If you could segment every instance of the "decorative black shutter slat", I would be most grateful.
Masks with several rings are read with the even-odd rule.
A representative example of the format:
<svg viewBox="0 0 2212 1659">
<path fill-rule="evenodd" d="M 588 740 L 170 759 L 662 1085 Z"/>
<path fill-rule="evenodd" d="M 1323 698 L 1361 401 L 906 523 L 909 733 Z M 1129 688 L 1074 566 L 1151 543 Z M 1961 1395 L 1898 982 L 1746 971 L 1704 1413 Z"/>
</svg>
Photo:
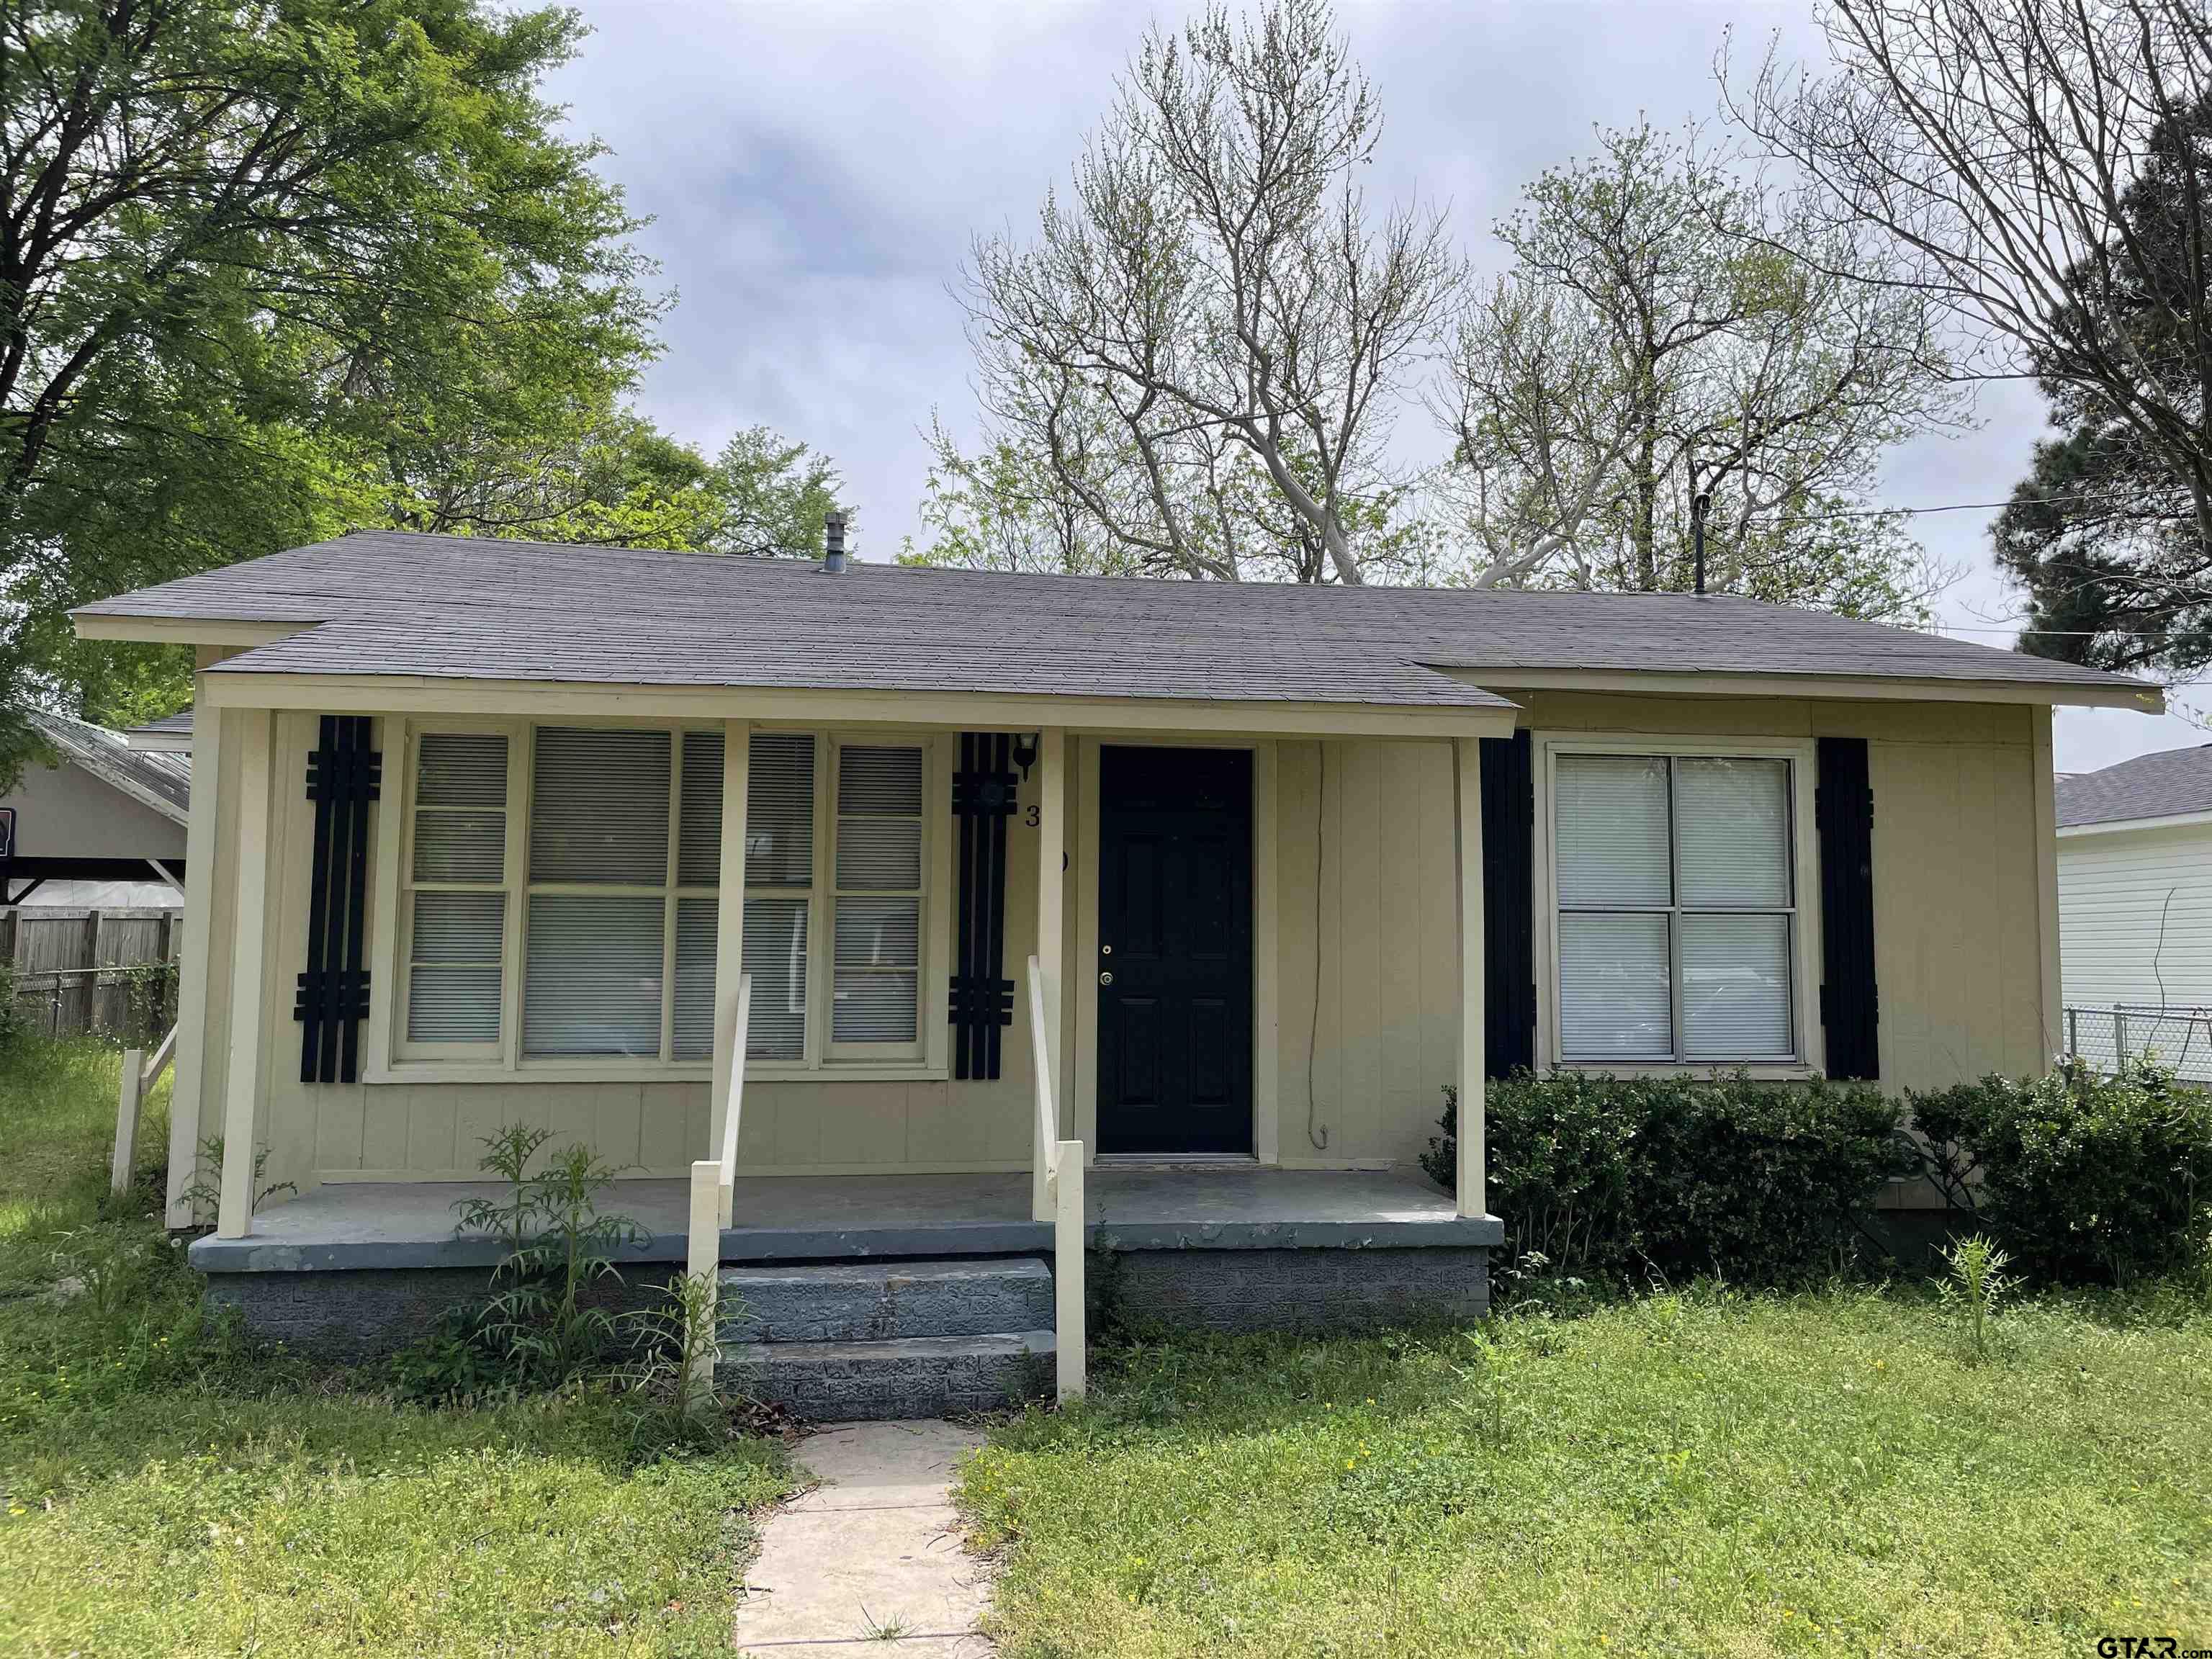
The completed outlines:
<svg viewBox="0 0 2212 1659">
<path fill-rule="evenodd" d="M 358 1024 L 368 1016 L 369 976 L 364 965 L 368 805 L 380 794 L 381 757 L 371 745 L 371 723 L 367 717 L 322 716 L 317 747 L 309 757 L 306 779 L 307 798 L 316 805 L 306 967 L 299 977 L 294 1017 L 302 1024 L 301 1081 L 356 1083 L 359 1075 Z"/>
<path fill-rule="evenodd" d="M 957 957 L 949 989 L 948 1009 L 954 1042 L 954 1075 L 960 1079 L 996 1079 L 1001 1073 L 1002 1029 L 1012 1022 L 1013 982 L 1004 976 L 1004 926 L 1008 822 L 1017 805 L 1012 738 L 1006 733 L 962 733 L 960 765 L 953 781 L 952 809 L 959 822 Z"/>
<path fill-rule="evenodd" d="M 1872 1081 L 1879 1077 L 1878 994 L 1875 969 L 1871 844 L 1873 807 L 1867 742 L 1862 738 L 1819 738 L 1815 820 L 1820 848 L 1822 956 L 1821 1016 L 1826 1035 L 1826 1071 L 1833 1078 Z"/>
<path fill-rule="evenodd" d="M 1530 738 L 1525 730 L 1507 738 L 1481 739 L 1480 748 L 1483 848 L 1486 1076 L 1496 1079 L 1534 1064 L 1535 992 L 1534 959 L 1533 860 L 1534 794 Z"/>
</svg>

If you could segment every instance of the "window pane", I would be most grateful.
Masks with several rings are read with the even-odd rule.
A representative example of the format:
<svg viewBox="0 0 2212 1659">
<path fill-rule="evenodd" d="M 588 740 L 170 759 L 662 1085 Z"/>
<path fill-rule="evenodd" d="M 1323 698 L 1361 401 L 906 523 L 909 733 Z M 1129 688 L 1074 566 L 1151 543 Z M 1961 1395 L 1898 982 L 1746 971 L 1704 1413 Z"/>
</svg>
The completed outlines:
<svg viewBox="0 0 2212 1659">
<path fill-rule="evenodd" d="M 417 804 L 428 805 L 504 808 L 507 796 L 507 739 L 501 735 L 463 733 L 424 733 L 418 741 Z"/>
<path fill-rule="evenodd" d="M 836 879 L 840 889 L 913 890 L 921 885 L 921 824 L 919 819 L 839 817 Z"/>
<path fill-rule="evenodd" d="M 840 971 L 836 977 L 833 1040 L 839 1042 L 885 1042 L 910 1044 L 915 1041 L 917 1028 L 917 976 L 914 972 L 848 974 Z"/>
<path fill-rule="evenodd" d="M 544 727 L 537 732 L 530 829 L 530 878 L 538 882 L 586 882 L 659 885 L 667 880 L 671 740 L 668 732 Z"/>
<path fill-rule="evenodd" d="M 1667 905 L 1670 901 L 1667 760 L 1658 757 L 1563 755 L 1557 761 L 1555 826 L 1559 904 L 1565 908 Z"/>
<path fill-rule="evenodd" d="M 657 897 L 540 895 L 530 897 L 524 995 L 523 1049 L 530 1056 L 592 1055 L 658 1055 L 659 1048 L 664 902 Z"/>
<path fill-rule="evenodd" d="M 750 738 L 746 833 L 747 848 L 746 881 L 750 886 L 808 888 L 813 881 L 814 739 L 805 733 L 763 733 Z"/>
<path fill-rule="evenodd" d="M 503 894 L 430 891 L 414 894 L 410 955 L 416 963 L 498 963 L 502 956 L 505 898 Z"/>
<path fill-rule="evenodd" d="M 836 916 L 832 1038 L 838 1042 L 914 1042 L 918 1033 L 918 988 L 919 901 L 913 899 L 840 899 Z"/>
<path fill-rule="evenodd" d="M 500 894 L 419 892 L 413 899 L 407 1040 L 416 1042 L 496 1043 L 500 1036 L 504 896 Z"/>
<path fill-rule="evenodd" d="M 501 968 L 494 964 L 415 964 L 410 969 L 408 1040 L 414 1042 L 495 1043 L 500 1036 Z"/>
<path fill-rule="evenodd" d="M 1790 921 L 1783 916 L 1692 915 L 1682 917 L 1683 1023 L 1686 1058 L 1709 1060 L 1790 1058 L 1795 1048 L 1790 1024 Z"/>
<path fill-rule="evenodd" d="M 922 769 L 921 749 L 914 746 L 848 745 L 839 750 L 838 809 L 842 814 L 865 814 L 919 817 L 921 811 Z"/>
<path fill-rule="evenodd" d="M 1563 1055 L 1575 1060 L 1667 1060 L 1673 1053 L 1670 1022 L 1668 917 L 1663 915 L 1562 915 L 1559 919 L 1560 1028 Z"/>
<path fill-rule="evenodd" d="M 749 1058 L 795 1061 L 803 1058 L 806 1002 L 808 905 L 805 899 L 773 898 L 745 900 L 743 962 L 752 982 L 746 1052 Z"/>
<path fill-rule="evenodd" d="M 1789 763 L 1780 759 L 1687 758 L 1675 762 L 1682 905 L 1787 908 L 1790 904 Z"/>
<path fill-rule="evenodd" d="M 672 1057 L 676 1060 L 698 1060 L 712 1057 L 715 1023 L 715 974 L 718 901 L 706 898 L 679 899 L 678 909 L 672 1043 Z"/>
<path fill-rule="evenodd" d="M 678 883 L 688 886 L 715 886 L 719 884 L 725 750 L 725 737 L 720 731 L 685 731 L 683 744 L 683 773 L 680 783 L 678 840 Z"/>
<path fill-rule="evenodd" d="M 415 814 L 411 878 L 417 882 L 501 882 L 504 873 L 505 815 L 500 812 L 424 810 Z"/>
<path fill-rule="evenodd" d="M 915 967 L 918 962 L 919 901 L 910 898 L 848 898 L 838 901 L 836 925 L 836 964 L 840 969 L 856 967 Z"/>
</svg>

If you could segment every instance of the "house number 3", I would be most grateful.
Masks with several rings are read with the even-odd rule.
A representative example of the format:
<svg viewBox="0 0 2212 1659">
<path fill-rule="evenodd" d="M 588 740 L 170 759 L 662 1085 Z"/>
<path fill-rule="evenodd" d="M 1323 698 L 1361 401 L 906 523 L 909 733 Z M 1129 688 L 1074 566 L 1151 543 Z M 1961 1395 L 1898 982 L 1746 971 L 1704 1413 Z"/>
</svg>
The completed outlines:
<svg viewBox="0 0 2212 1659">
<path fill-rule="evenodd" d="M 1039 827 L 1041 823 L 1041 805 L 1034 803 L 1027 807 L 1024 821 L 1026 827 Z"/>
</svg>

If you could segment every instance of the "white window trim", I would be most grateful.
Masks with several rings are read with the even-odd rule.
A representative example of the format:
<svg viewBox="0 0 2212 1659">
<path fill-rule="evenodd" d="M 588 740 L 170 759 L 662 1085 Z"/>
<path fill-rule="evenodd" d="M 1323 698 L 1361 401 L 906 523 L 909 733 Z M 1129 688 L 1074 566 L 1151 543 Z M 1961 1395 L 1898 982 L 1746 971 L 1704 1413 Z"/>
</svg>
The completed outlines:
<svg viewBox="0 0 2212 1659">
<path fill-rule="evenodd" d="M 1763 1080 L 1800 1080 L 1814 1075 L 1825 1066 L 1824 1036 L 1820 1021 L 1820 907 L 1814 811 L 1816 746 L 1814 739 L 1757 739 L 1684 734 L 1622 733 L 1573 731 L 1532 733 L 1535 821 L 1532 843 L 1532 891 L 1541 911 L 1533 932 L 1537 1002 L 1534 1050 L 1540 1070 L 1603 1073 L 1619 1076 L 1714 1075 L 1743 1072 Z M 1558 756 L 1589 753 L 1726 758 L 1780 758 L 1792 762 L 1792 861 L 1796 900 L 1792 961 L 1793 992 L 1792 1019 L 1797 1059 L 1740 1064 L 1700 1060 L 1630 1061 L 1569 1060 L 1559 1049 L 1559 899 L 1555 869 L 1553 812 Z"/>
<path fill-rule="evenodd" d="M 534 731 L 538 725 L 660 730 L 679 734 L 716 724 L 692 719 L 480 719 L 427 716 L 383 718 L 384 752 L 400 760 L 386 769 L 386 798 L 397 833 L 380 836 L 375 862 L 371 1023 L 364 1081 L 372 1085 L 562 1081 L 712 1082 L 712 1057 L 682 1061 L 636 1055 L 533 1060 L 520 1053 L 527 901 L 532 890 L 629 891 L 624 887 L 530 883 L 527 870 L 529 791 Z M 829 728 L 782 722 L 755 724 L 750 730 L 805 732 L 816 738 L 813 882 L 805 892 L 809 903 L 808 1010 L 805 1057 L 799 1061 L 750 1060 L 744 1069 L 747 1081 L 932 1081 L 950 1077 L 944 996 L 949 978 L 952 911 L 950 740 L 941 734 L 891 728 Z M 411 866 L 416 739 L 426 732 L 501 734 L 509 739 L 506 909 L 500 1042 L 462 1057 L 410 1050 L 406 1042 L 410 919 L 405 873 Z M 922 944 L 919 992 L 920 1042 L 890 1059 L 829 1051 L 833 948 L 825 931 L 834 902 L 835 757 L 837 745 L 870 743 L 920 746 L 924 752 Z M 672 884 L 665 956 L 673 950 L 672 906 L 676 897 L 709 896 L 710 890 Z M 672 775 L 672 884 L 681 789 L 680 764 Z M 673 981 L 665 980 L 661 1027 L 665 1048 L 673 1019 Z M 800 889 L 747 889 L 748 895 L 798 896 Z"/>
</svg>

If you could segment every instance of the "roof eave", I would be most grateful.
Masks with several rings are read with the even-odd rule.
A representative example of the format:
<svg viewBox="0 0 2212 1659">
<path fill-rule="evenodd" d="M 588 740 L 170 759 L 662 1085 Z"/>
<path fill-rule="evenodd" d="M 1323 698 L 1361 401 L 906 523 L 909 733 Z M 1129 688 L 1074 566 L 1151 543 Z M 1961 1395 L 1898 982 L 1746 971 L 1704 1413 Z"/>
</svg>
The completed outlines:
<svg viewBox="0 0 2212 1659">
<path fill-rule="evenodd" d="M 1690 696 L 1770 696 L 1831 700 L 1927 701 L 2123 708 L 2155 715 L 2165 711 L 2163 691 L 2155 685 L 2107 676 L 2108 683 L 1958 679 L 1938 677 L 1891 675 L 1856 676 L 1692 671 L 1468 668 L 1431 665 L 1449 677 L 1504 694 L 1527 690 L 1623 691 Z"/>
<path fill-rule="evenodd" d="M 320 626 L 317 621 L 190 617 L 80 609 L 70 613 L 77 635 L 81 640 L 250 647 L 274 642 Z"/>
<path fill-rule="evenodd" d="M 2061 839 L 2130 831 L 2157 830 L 2212 825 L 2212 810 L 2184 813 L 2120 818 L 2058 825 L 2056 835 Z"/>
<path fill-rule="evenodd" d="M 1513 705 L 1314 702 L 1269 698 L 1124 697 L 960 690 L 920 694 L 906 690 L 501 679 L 459 677 L 297 673 L 239 667 L 234 660 L 207 672 L 203 707 L 337 713 L 736 719 L 795 725 L 831 723 L 957 729 L 1058 726 L 1080 730 L 1184 732 L 1226 734 L 1438 738 L 1507 736 L 1516 729 L 1520 711 Z"/>
</svg>

